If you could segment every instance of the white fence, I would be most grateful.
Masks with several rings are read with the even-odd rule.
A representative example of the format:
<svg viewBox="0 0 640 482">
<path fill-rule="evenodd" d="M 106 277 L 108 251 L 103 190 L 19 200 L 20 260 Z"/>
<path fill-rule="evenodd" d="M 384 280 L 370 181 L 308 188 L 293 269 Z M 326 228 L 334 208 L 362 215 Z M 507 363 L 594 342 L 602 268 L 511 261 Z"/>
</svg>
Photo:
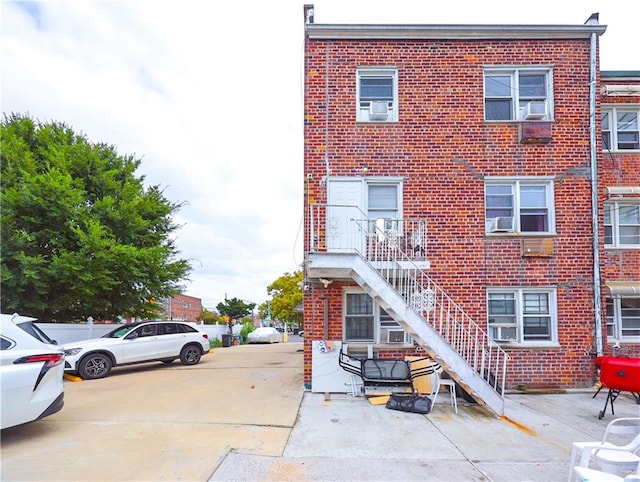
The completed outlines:
<svg viewBox="0 0 640 482">
<path fill-rule="evenodd" d="M 54 340 L 60 345 L 72 342 L 85 340 L 100 337 L 119 326 L 119 324 L 98 324 L 80 323 L 76 324 L 58 323 L 36 323 L 36 325 L 46 333 L 50 338 Z M 227 325 L 218 325 L 202 324 L 198 327 L 208 334 L 210 340 L 217 338 L 221 340 L 221 334 L 228 334 L 228 329 Z M 233 335 L 239 335 L 241 327 L 241 325 L 233 325 Z"/>
</svg>

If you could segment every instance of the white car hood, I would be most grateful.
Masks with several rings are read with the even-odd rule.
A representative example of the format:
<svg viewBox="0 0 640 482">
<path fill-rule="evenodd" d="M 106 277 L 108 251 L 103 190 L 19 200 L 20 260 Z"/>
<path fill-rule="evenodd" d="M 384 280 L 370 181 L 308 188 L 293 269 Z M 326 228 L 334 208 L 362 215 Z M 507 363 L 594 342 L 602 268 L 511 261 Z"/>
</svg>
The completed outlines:
<svg viewBox="0 0 640 482">
<path fill-rule="evenodd" d="M 107 347 L 121 344 L 124 340 L 121 338 L 93 338 L 95 339 L 90 339 L 67 343 L 61 346 L 66 350 L 77 348 L 81 348 L 85 350 L 97 347 Z"/>
</svg>

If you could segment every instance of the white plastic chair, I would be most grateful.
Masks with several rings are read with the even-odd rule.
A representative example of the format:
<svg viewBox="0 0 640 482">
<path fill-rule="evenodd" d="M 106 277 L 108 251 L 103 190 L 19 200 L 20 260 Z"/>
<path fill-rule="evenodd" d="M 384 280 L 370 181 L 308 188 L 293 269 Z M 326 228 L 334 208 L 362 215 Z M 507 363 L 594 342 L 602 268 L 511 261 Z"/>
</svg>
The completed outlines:
<svg viewBox="0 0 640 482">
<path fill-rule="evenodd" d="M 640 447 L 640 441 L 638 437 L 640 433 L 640 417 L 622 418 L 613 420 L 607 425 L 602 440 L 598 442 L 577 442 L 573 443 L 569 469 L 569 482 L 571 481 L 575 473 L 574 468 L 578 452 L 582 450 L 582 457 L 579 465 L 584 468 L 588 468 L 593 453 L 602 471 L 617 475 L 621 470 L 634 470 L 640 459 L 635 453 Z M 630 444 L 624 445 L 616 445 L 612 443 L 611 438 L 627 437 L 627 441 L 634 438 Z M 618 450 L 622 447 L 631 446 L 631 450 L 626 449 Z M 609 452 L 609 448 L 614 449 Z"/>
<path fill-rule="evenodd" d="M 448 389 L 450 396 L 450 402 L 452 407 L 454 407 L 455 413 L 458 414 L 458 410 L 456 392 L 456 383 L 453 379 L 447 378 L 440 378 L 439 383 L 441 387 L 445 386 L 449 388 Z"/>
<path fill-rule="evenodd" d="M 639 463 L 634 473 L 623 477 L 606 472 L 581 466 L 577 466 L 573 468 L 573 472 L 579 482 L 635 482 L 640 481 L 640 465 Z"/>
<path fill-rule="evenodd" d="M 585 443 L 580 463 L 578 467 L 584 468 L 588 468 L 592 455 L 595 455 L 602 472 L 608 473 L 614 475 L 619 476 L 621 471 L 626 470 L 636 470 L 640 464 L 640 457 L 634 453 L 640 449 L 640 435 L 638 435 L 628 444 L 619 446 L 607 443 Z M 573 472 L 576 473 L 581 472 L 574 467 Z"/>
<path fill-rule="evenodd" d="M 450 399 L 450 404 L 454 409 L 456 414 L 458 414 L 457 398 L 456 393 L 456 383 L 454 379 L 448 378 L 443 378 L 444 369 L 441 366 L 438 371 L 440 388 L 444 387 L 446 386 L 448 390 Z"/>
</svg>

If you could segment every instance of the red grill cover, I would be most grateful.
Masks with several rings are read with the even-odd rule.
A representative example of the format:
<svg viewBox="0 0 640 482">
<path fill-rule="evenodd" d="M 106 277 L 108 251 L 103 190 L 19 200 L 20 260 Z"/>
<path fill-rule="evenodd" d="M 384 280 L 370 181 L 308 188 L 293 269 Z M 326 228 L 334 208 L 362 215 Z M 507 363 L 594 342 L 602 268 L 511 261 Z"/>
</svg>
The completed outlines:
<svg viewBox="0 0 640 482">
<path fill-rule="evenodd" d="M 595 364 L 600 367 L 600 381 L 606 387 L 611 389 L 636 393 L 640 392 L 640 358 L 631 358 L 607 356 L 596 357 Z"/>
</svg>

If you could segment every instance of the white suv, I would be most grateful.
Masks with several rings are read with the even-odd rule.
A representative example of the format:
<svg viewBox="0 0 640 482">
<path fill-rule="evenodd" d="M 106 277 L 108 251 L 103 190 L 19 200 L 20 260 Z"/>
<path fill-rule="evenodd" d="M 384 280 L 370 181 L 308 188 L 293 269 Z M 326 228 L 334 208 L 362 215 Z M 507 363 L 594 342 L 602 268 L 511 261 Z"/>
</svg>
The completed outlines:
<svg viewBox="0 0 640 482">
<path fill-rule="evenodd" d="M 53 414 L 62 409 L 64 402 L 64 393 L 63 370 L 64 352 L 61 348 L 33 323 L 36 319 L 15 314 L 0 314 L 0 376 L 1 398 L 1 428 L 3 429 L 40 419 Z"/>
<path fill-rule="evenodd" d="M 210 351 L 208 336 L 204 331 L 199 330 L 194 323 L 175 321 L 147 321 L 120 325 L 100 338 L 71 342 L 64 345 L 65 355 L 65 371 L 78 375 L 84 379 L 94 379 L 106 377 L 114 366 L 154 361 L 170 363 L 179 357 L 182 364 L 187 365 L 197 364 L 203 355 Z"/>
</svg>

